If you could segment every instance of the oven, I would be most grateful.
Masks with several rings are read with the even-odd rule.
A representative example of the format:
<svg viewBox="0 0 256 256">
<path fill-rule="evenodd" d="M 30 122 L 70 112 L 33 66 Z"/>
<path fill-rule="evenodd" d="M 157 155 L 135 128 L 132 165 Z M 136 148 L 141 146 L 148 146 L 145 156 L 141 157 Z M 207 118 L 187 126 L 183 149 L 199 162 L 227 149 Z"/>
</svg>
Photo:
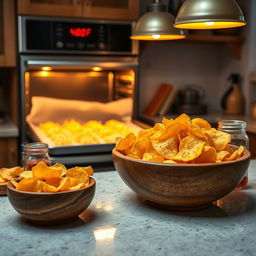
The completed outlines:
<svg viewBox="0 0 256 256">
<path fill-rule="evenodd" d="M 96 170 L 112 168 L 112 162 L 111 151 L 114 145 L 113 141 L 106 140 L 95 143 L 89 141 L 85 138 L 81 139 L 77 134 L 75 138 L 80 138 L 79 143 L 66 133 L 62 134 L 59 130 L 50 130 L 42 130 L 43 125 L 52 122 L 56 125 L 62 125 L 68 123 L 70 130 L 75 129 L 77 123 L 83 125 L 89 122 L 99 121 L 104 124 L 110 120 L 115 120 L 124 124 L 133 130 L 140 129 L 133 121 L 138 114 L 138 106 L 134 98 L 138 99 L 137 85 L 138 81 L 138 45 L 136 41 L 129 40 L 134 22 L 76 19 L 72 19 L 20 16 L 18 20 L 20 76 L 20 149 L 25 142 L 38 141 L 49 143 L 49 152 L 53 162 L 59 162 L 68 166 L 75 165 L 93 165 Z M 88 136 L 94 136 L 92 130 L 84 130 L 83 137 L 88 131 Z"/>
</svg>

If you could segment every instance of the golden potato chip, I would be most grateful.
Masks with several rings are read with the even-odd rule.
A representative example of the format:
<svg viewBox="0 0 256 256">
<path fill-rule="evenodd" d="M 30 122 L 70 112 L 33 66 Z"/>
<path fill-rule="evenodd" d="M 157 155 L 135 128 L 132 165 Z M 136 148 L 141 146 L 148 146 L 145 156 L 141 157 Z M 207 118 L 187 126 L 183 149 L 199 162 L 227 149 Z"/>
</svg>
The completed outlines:
<svg viewBox="0 0 256 256">
<path fill-rule="evenodd" d="M 128 134 L 125 138 L 120 140 L 118 144 L 116 145 L 116 149 L 119 151 L 129 151 L 127 150 L 131 149 L 135 142 L 136 138 L 136 137 L 133 133 L 129 133 L 131 134 Z"/>
<path fill-rule="evenodd" d="M 169 138 L 162 142 L 160 142 L 157 140 L 152 140 L 152 145 L 155 151 L 160 155 L 166 159 L 170 159 L 176 156 L 178 152 L 178 141 L 177 137 L 169 137 Z"/>
<path fill-rule="evenodd" d="M 211 138 L 217 151 L 224 150 L 228 144 L 229 143 L 231 142 L 231 135 L 227 133 L 214 129 L 216 128 L 212 128 L 209 130 L 203 130 L 205 134 L 209 135 Z"/>
<path fill-rule="evenodd" d="M 86 171 L 89 176 L 93 176 L 94 172 L 92 167 L 90 166 L 86 167 L 79 167 L 81 168 L 85 171 Z"/>
<path fill-rule="evenodd" d="M 239 147 L 237 151 L 239 157 L 241 157 L 244 153 L 244 148 L 245 150 L 244 146 L 239 146 Z"/>
<path fill-rule="evenodd" d="M 238 159 L 238 151 L 236 150 L 229 156 L 228 156 L 223 159 L 224 161 L 228 161 L 235 160 L 237 157 Z"/>
<path fill-rule="evenodd" d="M 24 169 L 22 167 L 16 166 L 18 167 L 8 168 L 1 168 L 0 170 L 0 174 L 2 178 L 8 181 L 9 181 L 13 178 L 17 177 L 21 172 L 23 172 Z"/>
<path fill-rule="evenodd" d="M 144 153 L 143 156 L 142 160 L 144 161 L 157 162 L 163 162 L 165 159 L 161 156 L 151 153 Z"/>
<path fill-rule="evenodd" d="M 140 130 L 138 134 L 138 138 L 145 137 L 150 137 L 155 132 L 153 128 L 148 128 L 150 129 Z"/>
<path fill-rule="evenodd" d="M 190 134 L 194 135 L 195 136 L 203 139 L 207 139 L 207 135 L 205 135 L 198 125 L 194 123 L 192 123 L 191 126 L 190 130 Z"/>
<path fill-rule="evenodd" d="M 176 164 L 178 163 L 173 160 L 165 160 L 164 163 L 172 164 Z"/>
<path fill-rule="evenodd" d="M 202 152 L 195 160 L 196 163 L 212 163 L 216 162 L 217 158 L 217 153 L 215 148 L 210 146 L 205 145 L 202 151 Z"/>
<path fill-rule="evenodd" d="M 52 192 L 50 193 L 55 192 L 59 191 L 57 187 L 54 186 L 49 184 L 46 182 L 42 181 L 41 187 L 42 185 L 42 191 L 45 192 Z"/>
<path fill-rule="evenodd" d="M 89 183 L 89 178 L 88 174 L 83 168 L 79 167 L 74 167 L 70 169 L 68 169 L 66 176 L 71 178 L 70 181 L 70 186 L 75 186 L 81 183 L 83 183 L 87 186 Z"/>
<path fill-rule="evenodd" d="M 162 123 L 163 123 L 165 127 L 169 127 L 168 126 L 173 124 L 174 123 L 176 122 L 172 119 L 167 119 L 164 117 L 163 116 Z"/>
<path fill-rule="evenodd" d="M 230 154 L 229 151 L 225 150 L 220 150 L 222 151 L 217 151 L 217 160 L 215 161 L 221 161 Z"/>
<path fill-rule="evenodd" d="M 64 191 L 69 189 L 67 188 L 69 188 L 71 184 L 71 180 L 70 177 L 64 177 L 61 181 L 58 187 L 59 192 L 60 191 Z"/>
<path fill-rule="evenodd" d="M 68 187 L 68 189 L 66 189 L 71 191 L 72 190 L 77 190 L 86 186 L 84 183 L 80 183 L 80 184 L 75 185 L 77 186 Z"/>
<path fill-rule="evenodd" d="M 195 118 L 191 120 L 192 125 L 193 124 L 196 124 L 198 126 L 202 129 L 203 128 L 207 130 L 210 130 L 211 129 L 211 125 L 205 120 L 200 118 Z"/>
<path fill-rule="evenodd" d="M 30 171 L 24 171 L 21 173 L 19 175 L 20 178 L 32 178 L 33 176 L 33 175 L 32 171 L 28 170 Z"/>
<path fill-rule="evenodd" d="M 135 158 L 136 159 L 140 159 L 137 155 L 129 154 L 128 153 L 127 157 Z"/>
<path fill-rule="evenodd" d="M 2 177 L 0 173 L 0 183 L 5 183 L 7 180 Z"/>
<path fill-rule="evenodd" d="M 151 142 L 149 138 L 143 137 L 145 138 L 141 137 L 143 138 L 137 140 L 133 146 L 131 150 L 131 154 L 135 156 L 137 156 L 141 159 L 142 158 L 144 153 L 147 152 L 153 152 L 153 150 L 154 150 Z"/>
<path fill-rule="evenodd" d="M 34 177 L 38 179 L 46 180 L 50 180 L 52 179 L 61 177 L 62 171 L 62 169 L 58 168 L 51 168 L 47 166 L 45 162 L 42 161 L 37 164 L 37 165 L 32 168 L 33 176 Z"/>
<path fill-rule="evenodd" d="M 195 135 L 190 135 L 186 137 L 180 142 L 179 149 L 179 151 L 177 155 L 171 160 L 174 160 L 184 162 L 189 162 L 195 159 L 201 154 L 205 144 L 205 140 L 199 138 L 194 136 Z"/>
<path fill-rule="evenodd" d="M 56 177 L 58 178 L 44 179 L 44 180 L 46 183 L 52 186 L 58 187 L 62 179 L 61 177 Z"/>
<path fill-rule="evenodd" d="M 18 183 L 15 179 L 14 177 L 11 181 L 11 182 L 16 189 L 18 187 Z"/>
<path fill-rule="evenodd" d="M 50 166 L 51 169 L 61 170 L 61 176 L 64 176 L 65 175 L 67 171 L 66 167 L 62 164 L 58 163 L 54 163 L 56 164 Z"/>
<path fill-rule="evenodd" d="M 35 192 L 42 192 L 42 181 L 39 180 L 35 178 L 28 178 L 26 179 L 27 178 L 23 179 L 18 183 L 17 189 L 22 191 Z"/>
</svg>

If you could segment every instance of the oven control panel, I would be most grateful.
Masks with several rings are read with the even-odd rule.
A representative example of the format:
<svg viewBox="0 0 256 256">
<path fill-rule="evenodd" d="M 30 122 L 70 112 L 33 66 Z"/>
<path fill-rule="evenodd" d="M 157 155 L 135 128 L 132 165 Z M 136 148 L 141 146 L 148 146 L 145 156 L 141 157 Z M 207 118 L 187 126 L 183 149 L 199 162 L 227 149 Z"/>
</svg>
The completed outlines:
<svg viewBox="0 0 256 256">
<path fill-rule="evenodd" d="M 133 44 L 130 38 L 132 31 L 132 22 L 101 21 L 81 20 L 50 19 L 34 17 L 19 17 L 20 28 L 21 32 L 19 34 L 22 45 L 20 52 L 45 52 L 68 53 L 82 52 L 101 53 L 107 54 L 110 53 L 124 53 L 131 54 L 133 50 L 132 49 Z"/>
</svg>

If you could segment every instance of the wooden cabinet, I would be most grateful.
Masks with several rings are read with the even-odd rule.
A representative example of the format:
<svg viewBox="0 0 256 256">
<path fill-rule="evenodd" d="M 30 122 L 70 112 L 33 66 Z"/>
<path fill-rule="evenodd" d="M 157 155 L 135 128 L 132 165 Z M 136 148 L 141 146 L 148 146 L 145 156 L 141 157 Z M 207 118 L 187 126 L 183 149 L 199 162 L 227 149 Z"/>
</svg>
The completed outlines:
<svg viewBox="0 0 256 256">
<path fill-rule="evenodd" d="M 18 165 L 17 154 L 17 138 L 0 138 L 0 167 L 11 167 L 16 166 Z"/>
<path fill-rule="evenodd" d="M 82 0 L 19 0 L 17 1 L 18 7 L 18 14 L 25 15 L 34 15 L 53 16 L 74 17 L 81 17 L 82 13 Z"/>
<path fill-rule="evenodd" d="M 83 0 L 83 15 L 84 17 L 93 18 L 114 19 L 121 20 L 137 20 L 139 16 L 139 1 L 137 0 L 96 0 L 98 1 L 92 0 Z"/>
<path fill-rule="evenodd" d="M 128 20 L 134 20 L 138 19 L 139 13 L 139 0 L 19 0 L 17 2 L 18 6 L 18 14 L 23 15 L 34 15 L 53 16 L 72 17 L 95 18 L 105 19 Z"/>
<path fill-rule="evenodd" d="M 15 35 L 16 31 L 15 22 L 15 1 L 13 0 L 0 0 L 0 67 L 15 67 L 16 65 L 16 39 Z"/>
</svg>

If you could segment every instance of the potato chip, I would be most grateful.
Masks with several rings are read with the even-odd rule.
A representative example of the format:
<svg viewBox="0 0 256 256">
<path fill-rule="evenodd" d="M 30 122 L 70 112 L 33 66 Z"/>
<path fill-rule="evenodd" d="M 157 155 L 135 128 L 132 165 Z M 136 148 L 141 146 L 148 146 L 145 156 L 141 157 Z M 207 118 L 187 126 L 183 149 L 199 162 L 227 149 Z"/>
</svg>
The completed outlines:
<svg viewBox="0 0 256 256">
<path fill-rule="evenodd" d="M 217 153 L 215 148 L 210 146 L 205 145 L 202 151 L 202 152 L 195 160 L 196 163 L 212 163 L 216 162 L 217 158 Z"/>
<path fill-rule="evenodd" d="M 67 171 L 66 167 L 62 164 L 58 163 L 56 163 L 50 167 L 52 169 L 61 170 L 61 176 L 64 176 L 65 175 Z"/>
<path fill-rule="evenodd" d="M 68 190 L 71 190 L 69 191 L 73 190 L 77 190 L 86 186 L 85 185 L 84 183 L 81 183 L 77 185 L 72 187 L 68 187 L 67 191 Z"/>
<path fill-rule="evenodd" d="M 190 135 L 186 137 L 180 142 L 179 149 L 179 151 L 177 155 L 171 160 L 174 160 L 184 162 L 189 162 L 195 159 L 201 154 L 205 144 L 205 140 L 203 140 L 193 135 Z"/>
<path fill-rule="evenodd" d="M 178 141 L 177 137 L 171 137 L 162 142 L 160 142 L 157 140 L 152 140 L 152 145 L 156 152 L 160 155 L 166 159 L 170 159 L 176 156 L 178 152 Z"/>
<path fill-rule="evenodd" d="M 227 161 L 236 160 L 234 159 L 238 158 L 238 150 L 235 150 L 231 155 L 226 157 L 222 160 Z"/>
<path fill-rule="evenodd" d="M 0 175 L 0 183 L 4 183 L 8 180 L 5 179 Z"/>
<path fill-rule="evenodd" d="M 125 138 L 120 140 L 118 144 L 117 143 L 116 148 L 118 151 L 122 151 L 124 152 L 130 150 L 134 144 L 136 139 L 135 135 L 133 133 L 129 133 L 131 134 L 128 134 Z"/>
<path fill-rule="evenodd" d="M 222 151 L 218 151 L 217 154 L 217 160 L 215 161 L 221 161 L 230 154 L 229 151 L 225 150 L 220 150 Z"/>
<path fill-rule="evenodd" d="M 70 177 L 64 177 L 61 181 L 58 187 L 59 192 L 60 191 L 63 191 L 68 190 L 71 185 L 71 181 Z"/>
<path fill-rule="evenodd" d="M 20 178 L 32 178 L 33 176 L 33 175 L 32 171 L 28 170 L 30 171 L 24 171 L 21 173 L 19 175 Z"/>
<path fill-rule="evenodd" d="M 24 169 L 22 167 L 16 166 L 18 167 L 8 168 L 2 168 L 0 169 L 0 173 L 1 177 L 7 181 L 9 181 L 13 178 L 17 177 L 21 172 L 23 172 Z"/>
<path fill-rule="evenodd" d="M 35 178 L 28 178 L 26 179 L 27 178 L 23 179 L 18 183 L 17 189 L 22 191 L 35 192 L 42 192 L 42 181 L 39 180 Z"/>
<path fill-rule="evenodd" d="M 217 151 L 224 150 L 228 144 L 229 143 L 231 142 L 231 135 L 227 133 L 214 129 L 216 128 L 212 128 L 209 130 L 203 130 L 205 134 L 209 135 L 211 138 Z"/>
<path fill-rule="evenodd" d="M 151 153 L 144 153 L 142 159 L 143 161 L 156 162 L 164 162 L 164 160 L 165 160 L 162 156 Z"/>
<path fill-rule="evenodd" d="M 173 160 L 165 160 L 164 163 L 172 164 L 176 164 L 178 163 Z"/>
<path fill-rule="evenodd" d="M 75 186 L 81 183 L 84 183 L 86 187 L 89 183 L 89 178 L 88 174 L 83 168 L 79 167 L 74 167 L 70 169 L 68 169 L 66 176 L 71 178 L 70 181 L 70 186 Z"/>
<path fill-rule="evenodd" d="M 207 139 L 207 135 L 205 135 L 198 125 L 194 123 L 191 124 L 190 134 L 194 135 L 195 136 L 203 139 Z"/>
<path fill-rule="evenodd" d="M 141 130 L 139 131 L 138 136 L 139 138 L 144 137 L 149 137 L 155 133 L 153 132 L 155 132 L 153 128 L 148 128 L 150 129 Z"/>
<path fill-rule="evenodd" d="M 49 184 L 46 182 L 42 181 L 41 186 L 42 184 L 42 191 L 45 192 L 55 192 L 59 191 L 57 187 L 54 186 Z"/>
<path fill-rule="evenodd" d="M 62 173 L 62 169 L 58 168 L 51 168 L 47 166 L 45 162 L 42 161 L 37 164 L 37 165 L 32 168 L 33 176 L 34 177 L 38 179 L 46 180 L 50 180 L 52 179 L 61 177 Z"/>
<path fill-rule="evenodd" d="M 201 128 L 199 129 L 204 129 L 209 130 L 211 129 L 211 125 L 205 120 L 200 118 L 195 118 L 190 121 L 192 122 L 190 123 L 195 124 Z"/>
<path fill-rule="evenodd" d="M 86 167 L 79 167 L 81 168 L 85 171 L 86 171 L 89 176 L 93 176 L 94 172 L 92 167 L 90 166 Z"/>
<path fill-rule="evenodd" d="M 143 138 L 137 140 L 133 146 L 131 152 L 132 155 L 137 156 L 141 159 L 143 156 L 145 152 L 153 152 L 154 150 L 150 139 L 149 138 L 145 138 L 141 137 Z"/>
<path fill-rule="evenodd" d="M 244 146 L 239 146 L 239 147 L 237 151 L 239 157 L 241 157 L 244 153 L 244 148 L 245 150 Z"/>
</svg>

